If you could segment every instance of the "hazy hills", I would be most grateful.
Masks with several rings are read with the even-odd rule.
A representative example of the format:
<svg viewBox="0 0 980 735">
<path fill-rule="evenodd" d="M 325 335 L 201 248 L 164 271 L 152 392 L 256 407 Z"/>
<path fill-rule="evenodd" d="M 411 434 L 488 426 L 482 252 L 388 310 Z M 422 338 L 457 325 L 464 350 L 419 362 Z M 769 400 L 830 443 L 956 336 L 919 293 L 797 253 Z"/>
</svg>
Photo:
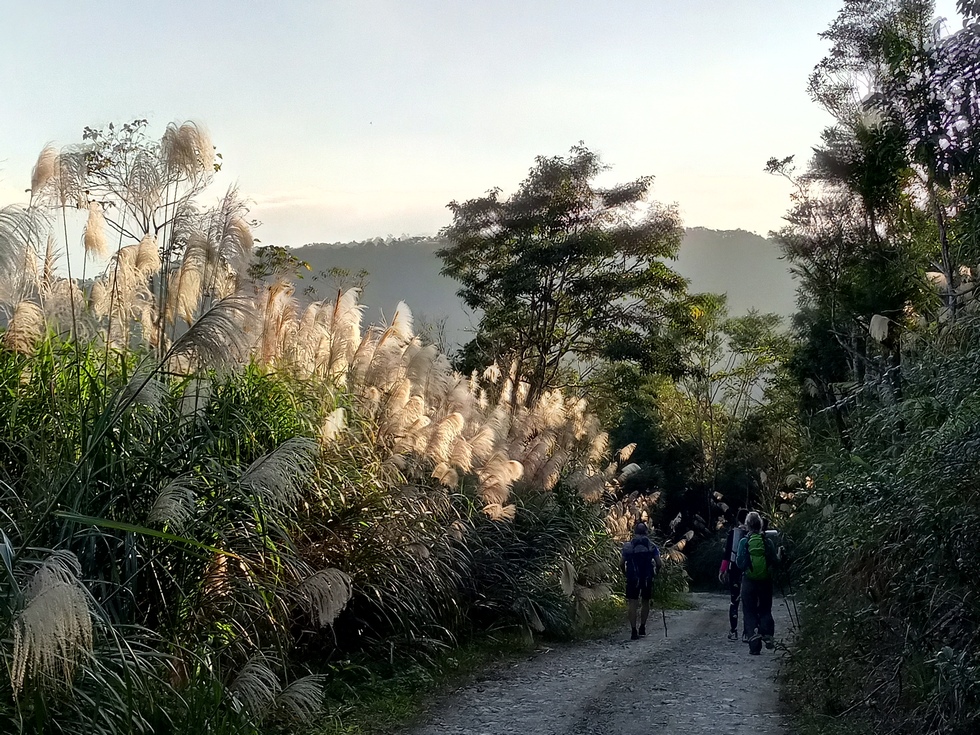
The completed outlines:
<svg viewBox="0 0 980 735">
<path fill-rule="evenodd" d="M 310 263 L 313 275 L 333 269 L 347 270 L 354 276 L 360 271 L 367 271 L 361 302 L 368 305 L 367 320 L 373 322 L 392 315 L 398 302 L 405 301 L 415 314 L 417 322 L 433 324 L 445 319 L 445 341 L 450 344 L 459 344 L 468 340 L 477 323 L 455 295 L 458 284 L 440 274 L 441 262 L 434 254 L 444 244 L 440 238 L 404 237 L 355 243 L 309 244 L 293 251 L 296 256 Z M 727 293 L 731 314 L 743 314 L 751 308 L 788 316 L 795 310 L 795 286 L 776 245 L 767 239 L 742 230 L 726 231 L 693 228 L 686 231 L 678 260 L 674 264 L 678 271 L 691 281 L 691 291 Z M 304 285 L 314 287 L 321 299 L 336 289 L 336 280 L 318 275 L 315 281 L 308 275 Z"/>
</svg>

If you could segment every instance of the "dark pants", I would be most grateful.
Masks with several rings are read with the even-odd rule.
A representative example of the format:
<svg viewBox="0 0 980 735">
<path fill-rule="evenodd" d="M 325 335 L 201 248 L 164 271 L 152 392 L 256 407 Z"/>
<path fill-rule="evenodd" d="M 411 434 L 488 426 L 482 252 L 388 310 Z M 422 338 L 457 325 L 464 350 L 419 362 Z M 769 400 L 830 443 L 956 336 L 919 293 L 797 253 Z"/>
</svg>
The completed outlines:
<svg viewBox="0 0 980 735">
<path fill-rule="evenodd" d="M 730 567 L 729 574 L 729 590 L 731 595 L 729 612 L 730 628 L 733 631 L 737 631 L 738 625 L 738 617 L 741 598 L 742 574 L 738 571 L 732 571 Z"/>
<path fill-rule="evenodd" d="M 774 632 L 774 622 L 772 614 L 772 606 L 773 588 L 771 580 L 759 581 L 743 576 L 742 583 L 743 621 L 745 629 L 751 638 L 756 628 L 761 636 L 772 636 Z M 761 640 L 750 641 L 750 650 L 761 650 L 762 644 Z"/>
</svg>

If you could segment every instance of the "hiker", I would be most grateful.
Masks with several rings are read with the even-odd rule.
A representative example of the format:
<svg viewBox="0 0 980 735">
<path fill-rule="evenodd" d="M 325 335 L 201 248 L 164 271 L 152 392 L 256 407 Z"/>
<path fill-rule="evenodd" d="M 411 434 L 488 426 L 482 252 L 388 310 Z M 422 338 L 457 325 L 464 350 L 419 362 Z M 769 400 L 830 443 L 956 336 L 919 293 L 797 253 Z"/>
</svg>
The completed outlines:
<svg viewBox="0 0 980 735">
<path fill-rule="evenodd" d="M 737 642 L 739 638 L 738 629 L 738 617 L 741 595 L 742 573 L 736 563 L 736 556 L 741 539 L 746 535 L 745 519 L 748 511 L 743 508 L 738 510 L 734 524 L 727 533 L 724 551 L 718 576 L 720 583 L 730 591 L 729 621 L 730 629 L 727 637 L 729 641 Z M 743 631 L 742 640 L 748 642 L 748 636 L 747 631 Z"/>
<path fill-rule="evenodd" d="M 649 529 L 645 523 L 640 522 L 635 525 L 633 539 L 624 545 L 622 551 L 621 569 L 626 576 L 626 597 L 628 604 L 628 613 L 631 630 L 631 641 L 646 635 L 645 626 L 648 618 L 652 593 L 653 579 L 663 566 L 659 549 L 648 537 Z M 639 612 L 639 628 L 637 628 L 637 613 L 642 598 L 642 607 Z"/>
<path fill-rule="evenodd" d="M 769 649 L 774 648 L 774 622 L 772 614 L 773 580 L 772 575 L 777 563 L 777 551 L 772 540 L 764 536 L 762 519 L 758 512 L 749 512 L 746 517 L 747 536 L 740 540 L 736 556 L 736 564 L 742 572 L 743 626 L 749 637 L 749 654 L 760 655 L 763 643 Z"/>
</svg>

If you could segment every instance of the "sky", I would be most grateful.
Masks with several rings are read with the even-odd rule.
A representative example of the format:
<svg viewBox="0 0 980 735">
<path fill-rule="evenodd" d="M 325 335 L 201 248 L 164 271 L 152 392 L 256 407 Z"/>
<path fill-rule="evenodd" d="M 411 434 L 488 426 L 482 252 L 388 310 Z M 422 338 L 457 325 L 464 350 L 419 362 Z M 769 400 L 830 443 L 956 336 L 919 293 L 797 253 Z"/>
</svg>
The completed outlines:
<svg viewBox="0 0 980 735">
<path fill-rule="evenodd" d="M 170 121 L 194 120 L 207 128 L 225 162 L 211 196 L 235 183 L 250 201 L 263 243 L 290 246 L 407 234 L 432 235 L 451 222 L 446 203 L 477 197 L 494 187 L 512 192 L 539 156 L 562 155 L 581 140 L 611 166 L 602 181 L 611 184 L 653 174 L 653 199 L 678 206 L 685 226 L 749 230 L 763 235 L 779 227 L 788 205 L 789 184 L 762 171 L 768 157 L 794 155 L 803 163 L 830 119 L 806 96 L 807 77 L 828 48 L 820 38 L 844 0 L 349 0 L 162 0 L 121 1 L 21 0 L 4 8 L 5 39 L 0 48 L 0 206 L 25 201 L 31 169 L 42 146 L 80 143 L 82 129 L 146 117 L 157 136 Z M 953 0 L 940 0 L 936 10 L 957 26 Z"/>
</svg>

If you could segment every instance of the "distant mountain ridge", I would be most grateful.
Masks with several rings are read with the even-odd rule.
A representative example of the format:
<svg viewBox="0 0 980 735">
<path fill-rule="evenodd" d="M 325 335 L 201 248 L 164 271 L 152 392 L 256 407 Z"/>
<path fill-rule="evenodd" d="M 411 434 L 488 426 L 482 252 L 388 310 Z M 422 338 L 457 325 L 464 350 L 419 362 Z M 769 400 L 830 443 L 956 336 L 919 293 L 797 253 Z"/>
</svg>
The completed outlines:
<svg viewBox="0 0 980 735">
<path fill-rule="evenodd" d="M 432 325 L 444 320 L 443 340 L 450 346 L 467 342 L 476 329 L 477 320 L 456 295 L 459 284 L 440 274 L 441 261 L 434 253 L 446 244 L 440 237 L 402 237 L 347 243 L 312 243 L 293 250 L 295 256 L 309 263 L 313 275 L 333 269 L 348 271 L 354 278 L 360 270 L 368 273 L 360 301 L 369 307 L 365 315 L 367 322 L 378 322 L 391 317 L 399 301 L 408 303 L 418 323 Z M 686 229 L 678 259 L 672 264 L 690 283 L 692 292 L 727 293 L 730 314 L 741 315 L 753 308 L 759 311 L 774 312 L 788 318 L 795 310 L 795 284 L 775 243 L 756 234 L 740 230 L 722 231 L 703 228 Z M 319 279 L 308 284 L 316 287 L 319 299 L 327 296 L 333 287 L 329 279 Z"/>
</svg>

